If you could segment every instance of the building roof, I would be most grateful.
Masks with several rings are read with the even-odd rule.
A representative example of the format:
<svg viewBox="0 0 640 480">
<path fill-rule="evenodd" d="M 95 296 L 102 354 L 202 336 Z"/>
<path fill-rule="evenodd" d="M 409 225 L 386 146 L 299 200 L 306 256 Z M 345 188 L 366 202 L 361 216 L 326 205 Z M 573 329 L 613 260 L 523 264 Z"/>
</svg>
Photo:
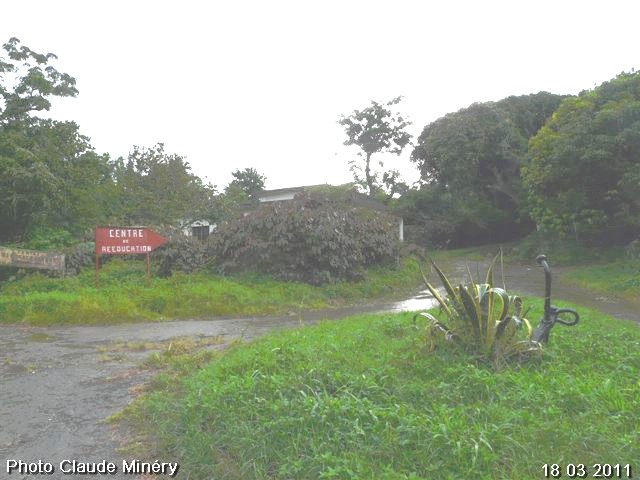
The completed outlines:
<svg viewBox="0 0 640 480">
<path fill-rule="evenodd" d="M 380 201 L 357 191 L 354 183 L 350 183 L 336 186 L 327 184 L 300 186 L 269 190 L 263 190 L 257 196 L 261 203 L 268 203 L 262 200 L 271 197 L 292 194 L 294 195 L 305 192 L 318 195 L 325 195 L 329 198 L 346 201 L 346 202 L 356 206 L 382 212 L 397 217 L 402 217 L 399 214 Z M 243 210 L 251 210 L 260 204 L 254 201 L 243 205 Z M 278 201 L 289 201 L 286 199 Z"/>
</svg>

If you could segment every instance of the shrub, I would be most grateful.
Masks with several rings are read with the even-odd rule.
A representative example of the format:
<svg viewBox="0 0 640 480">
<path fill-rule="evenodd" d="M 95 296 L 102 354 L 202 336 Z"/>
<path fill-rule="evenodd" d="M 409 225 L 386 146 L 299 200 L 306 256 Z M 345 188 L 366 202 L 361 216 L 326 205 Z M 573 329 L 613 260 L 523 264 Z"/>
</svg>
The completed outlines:
<svg viewBox="0 0 640 480">
<path fill-rule="evenodd" d="M 29 240 L 23 244 L 23 248 L 44 251 L 51 251 L 60 249 L 62 247 L 68 247 L 74 244 L 73 236 L 68 231 L 59 228 L 39 227 L 31 232 Z"/>
<path fill-rule="evenodd" d="M 497 256 L 488 269 L 485 284 L 475 283 L 469 271 L 469 283 L 453 287 L 449 280 L 431 259 L 431 264 L 438 275 L 446 292 L 446 297 L 442 297 L 436 289 L 431 285 L 423 274 L 425 284 L 439 304 L 447 319 L 445 324 L 429 313 L 418 314 L 427 319 L 427 342 L 433 350 L 435 337 L 442 333 L 447 340 L 463 344 L 466 348 L 492 362 L 496 367 L 500 367 L 508 360 L 541 353 L 542 344 L 531 340 L 532 328 L 523 311 L 523 303 L 521 297 L 508 295 L 505 289 L 493 286 L 493 276 L 492 272 Z M 518 331 L 524 326 L 527 331 L 526 338 L 519 338 Z"/>
<path fill-rule="evenodd" d="M 68 248 L 63 251 L 65 254 L 65 275 L 75 275 L 79 274 L 82 268 L 88 266 L 93 265 L 95 260 L 95 242 L 84 242 Z"/>
<path fill-rule="evenodd" d="M 384 265 L 395 261 L 398 253 L 397 228 L 392 218 L 377 212 L 351 206 L 346 202 L 317 195 L 303 194 L 288 202 L 264 205 L 240 219 L 221 226 L 210 242 L 210 253 L 217 271 L 222 274 L 245 271 L 251 271 L 273 275 L 277 279 L 301 281 L 318 284 L 340 279 L 357 279 L 363 268 L 374 265 Z"/>
<path fill-rule="evenodd" d="M 158 266 L 158 274 L 165 277 L 169 276 L 174 272 L 179 271 L 185 273 L 191 273 L 203 267 L 206 262 L 206 248 L 204 243 L 196 238 L 187 236 L 181 231 L 177 229 L 166 229 L 161 229 L 161 234 L 168 238 L 168 242 L 153 253 L 154 261 Z"/>
</svg>

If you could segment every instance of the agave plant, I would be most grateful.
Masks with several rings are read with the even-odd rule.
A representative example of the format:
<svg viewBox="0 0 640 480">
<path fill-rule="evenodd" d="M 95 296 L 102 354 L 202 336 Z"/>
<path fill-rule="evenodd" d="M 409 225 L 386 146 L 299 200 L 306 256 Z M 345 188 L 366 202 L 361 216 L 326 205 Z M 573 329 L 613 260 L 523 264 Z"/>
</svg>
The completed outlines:
<svg viewBox="0 0 640 480">
<path fill-rule="evenodd" d="M 510 296 L 505 289 L 493 285 L 493 268 L 498 257 L 496 256 L 489 267 L 486 276 L 485 283 L 476 283 L 468 269 L 469 283 L 454 287 L 446 276 L 430 257 L 430 262 L 441 281 L 446 293 L 444 298 L 427 279 L 421 267 L 422 277 L 428 289 L 440 305 L 442 311 L 447 317 L 447 321 L 441 321 L 426 311 L 418 315 L 427 319 L 427 342 L 432 350 L 435 345 L 435 337 L 442 335 L 448 340 L 463 343 L 490 360 L 498 366 L 512 358 L 541 354 L 542 345 L 538 342 L 531 340 L 532 328 L 526 317 L 528 310 L 523 315 L 523 300 L 518 296 Z M 525 339 L 517 333 L 525 328 Z"/>
</svg>

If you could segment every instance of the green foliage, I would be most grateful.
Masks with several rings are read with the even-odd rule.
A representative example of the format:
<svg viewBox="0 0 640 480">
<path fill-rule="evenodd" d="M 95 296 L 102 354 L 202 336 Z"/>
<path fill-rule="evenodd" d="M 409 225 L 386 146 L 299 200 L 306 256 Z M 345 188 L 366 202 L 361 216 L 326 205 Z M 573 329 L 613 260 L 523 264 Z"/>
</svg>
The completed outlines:
<svg viewBox="0 0 640 480">
<path fill-rule="evenodd" d="M 0 240 L 27 239 L 39 228 L 63 229 L 80 236 L 87 229 L 108 218 L 114 186 L 107 157 L 98 155 L 89 144 L 89 139 L 79 133 L 78 126 L 72 122 L 59 122 L 48 120 L 32 120 L 29 125 L 14 124 L 0 129 L 0 203 L 5 207 L 0 210 Z"/>
<path fill-rule="evenodd" d="M 363 268 L 376 265 L 391 264 L 396 260 L 398 251 L 397 228 L 392 219 L 380 214 L 316 195 L 299 195 L 292 201 L 262 205 L 239 220 L 222 225 L 217 230 L 210 243 L 213 264 L 219 273 L 257 272 L 271 275 L 279 279 L 304 281 L 317 284 L 342 279 L 354 279 L 359 277 Z"/>
<path fill-rule="evenodd" d="M 419 194 L 413 194 L 405 203 L 410 223 L 426 225 L 427 235 L 431 222 L 437 226 L 431 243 L 442 244 L 442 237 L 450 238 L 452 246 L 466 246 L 474 244 L 513 240 L 532 228 L 527 216 L 520 211 L 523 199 L 520 177 L 520 167 L 526 154 L 528 138 L 540 128 L 563 97 L 543 92 L 537 94 L 519 97 L 509 97 L 498 102 L 477 103 L 457 112 L 448 114 L 425 127 L 410 157 L 420 170 L 424 185 Z M 427 208 L 409 203 L 414 199 L 423 204 L 438 198 L 439 208 Z M 476 232 L 469 239 L 468 231 Z M 444 208 L 446 215 L 441 213 Z"/>
<path fill-rule="evenodd" d="M 70 276 L 79 274 L 83 269 L 94 265 L 95 259 L 95 242 L 91 241 L 92 242 L 83 242 L 62 250 L 65 255 L 65 275 Z M 101 260 L 106 262 L 106 256 Z"/>
<path fill-rule="evenodd" d="M 606 244 L 625 243 L 640 233 L 640 72 L 622 74 L 591 91 L 582 92 L 578 97 L 565 99 L 549 121 L 529 143 L 531 161 L 523 170 L 524 183 L 528 190 L 531 215 L 544 231 L 563 237 L 570 237 L 583 244 Z"/>
<path fill-rule="evenodd" d="M 29 241 L 23 244 L 24 248 L 45 251 L 49 251 L 73 245 L 74 241 L 73 236 L 67 231 L 59 228 L 41 227 L 37 227 L 31 234 Z"/>
<path fill-rule="evenodd" d="M 534 232 L 511 247 L 507 252 L 509 257 L 517 261 L 529 262 L 539 254 L 543 252 L 551 258 L 553 258 L 554 265 L 579 265 L 597 262 L 612 262 L 618 260 L 624 256 L 624 249 L 620 247 L 599 248 L 576 245 L 574 239 L 568 238 L 562 238 L 551 235 L 547 232 Z"/>
<path fill-rule="evenodd" d="M 402 97 L 397 97 L 383 105 L 372 100 L 371 106 L 360 111 L 356 110 L 348 116 L 342 115 L 338 123 L 345 128 L 345 132 L 348 138 L 344 143 L 346 146 L 355 145 L 362 151 L 358 153 L 361 161 L 350 161 L 351 171 L 357 184 L 366 189 L 369 195 L 373 196 L 384 186 L 389 198 L 406 190 L 406 185 L 399 180 L 399 172 L 395 170 L 384 172 L 381 181 L 379 173 L 371 169 L 371 159 L 373 154 L 386 152 L 399 155 L 410 142 L 412 136 L 403 129 L 412 124 L 401 116 L 399 112 L 394 113 L 387 108 L 396 105 L 401 101 Z M 384 166 L 382 161 L 379 161 L 380 167 Z"/>
<path fill-rule="evenodd" d="M 186 236 L 180 230 L 174 229 L 166 229 L 161 233 L 168 238 L 167 243 L 158 249 L 154 254 L 155 261 L 158 266 L 158 274 L 164 277 L 169 276 L 175 272 L 192 273 L 198 270 L 204 266 L 206 262 L 206 249 L 204 243 L 196 238 Z"/>
<path fill-rule="evenodd" d="M 360 316 L 270 335 L 249 345 L 236 346 L 204 365 L 201 357 L 182 359 L 178 366 L 159 377 L 154 388 L 127 410 L 125 416 L 145 435 L 138 439 L 148 458 L 179 458 L 182 473 L 192 479 L 226 478 L 231 480 L 332 478 L 339 479 L 541 479 L 541 466 L 546 463 L 633 463 L 640 455 L 640 386 L 638 382 L 640 331 L 635 324 L 620 321 L 578 306 L 584 321 L 573 329 L 558 331 L 540 364 L 508 368 L 495 373 L 457 349 L 448 349 L 440 355 L 426 355 L 411 323 L 411 314 Z M 541 299 L 530 302 L 539 313 L 543 309 Z"/>
<path fill-rule="evenodd" d="M 151 225 L 178 225 L 194 220 L 213 219 L 214 215 L 212 209 L 215 187 L 211 185 L 204 185 L 199 177 L 192 173 L 190 165 L 181 155 L 164 153 L 164 144 L 160 143 L 150 149 L 134 147 L 126 161 L 122 157 L 114 162 L 114 175 L 118 188 L 118 210 L 120 214 L 119 220 L 130 225 L 142 224 Z"/>
<path fill-rule="evenodd" d="M 40 54 L 19 43 L 19 39 L 13 37 L 2 46 L 8 57 L 0 56 L 0 95 L 3 100 L 0 104 L 0 126 L 4 126 L 14 123 L 28 123 L 31 113 L 35 111 L 48 111 L 51 106 L 50 97 L 54 96 L 63 97 L 76 96 L 78 92 L 75 86 L 75 79 L 67 74 L 58 72 L 49 62 L 58 58 L 53 53 Z"/>
<path fill-rule="evenodd" d="M 279 314 L 379 300 L 403 297 L 414 291 L 419 282 L 419 273 L 414 261 L 405 261 L 397 268 L 373 268 L 365 272 L 360 282 L 338 282 L 322 286 L 276 281 L 265 276 L 247 275 L 239 277 L 225 278 L 202 271 L 187 275 L 177 271 L 169 278 L 153 278 L 149 284 L 146 279 L 146 263 L 142 261 L 114 258 L 100 268 L 100 289 L 94 287 L 94 268 L 85 268 L 76 276 L 68 276 L 64 279 L 47 277 L 39 273 L 32 273 L 17 280 L 0 283 L 0 323 L 23 323 L 36 325 L 117 323 L 156 320 L 224 316 L 247 316 Z M 86 258 L 89 264 L 93 263 L 93 244 L 77 246 L 79 258 L 73 264 L 78 268 Z M 152 267 L 157 267 L 156 256 L 160 251 L 151 253 Z M 67 269 L 72 269 L 67 256 Z"/>
<path fill-rule="evenodd" d="M 86 137 L 80 134 L 76 123 L 38 119 L 32 113 L 50 110 L 52 97 L 67 97 L 77 95 L 74 78 L 55 69 L 50 63 L 57 58 L 54 54 L 40 54 L 20 44 L 18 39 L 12 38 L 2 46 L 8 57 L 0 56 L 0 206 L 0 241 L 31 240 L 36 243 L 43 241 L 38 236 L 38 229 L 49 228 L 67 231 L 75 235 L 81 235 L 85 229 L 108 216 L 109 194 L 113 187 L 107 157 L 96 154 Z"/>
<path fill-rule="evenodd" d="M 437 186 L 409 190 L 399 199 L 397 207 L 403 216 L 405 224 L 405 240 L 418 245 L 441 248 L 464 245 L 476 245 L 486 240 L 482 231 L 465 221 L 463 196 L 455 195 L 447 189 Z"/>
<path fill-rule="evenodd" d="M 234 180 L 229 184 L 225 190 L 226 193 L 234 189 L 237 189 L 241 191 L 249 198 L 254 198 L 258 193 L 264 189 L 266 177 L 258 173 L 258 171 L 254 168 L 246 168 L 243 170 L 236 169 L 232 174 Z"/>
<path fill-rule="evenodd" d="M 469 271 L 469 282 L 466 286 L 462 284 L 454 287 L 439 267 L 431 259 L 431 265 L 438 275 L 446 292 L 446 297 L 442 297 L 423 275 L 424 281 L 428 289 L 439 303 L 446 318 L 444 322 L 427 312 L 420 314 L 428 320 L 427 331 L 427 341 L 432 350 L 435 345 L 435 337 L 441 333 L 450 341 L 460 341 L 472 354 L 480 355 L 497 367 L 502 367 L 508 360 L 541 353 L 542 345 L 531 340 L 532 328 L 522 311 L 523 303 L 521 297 L 508 295 L 507 290 L 493 286 L 493 268 L 498 257 L 495 257 L 487 272 L 485 283 L 476 283 Z M 524 325 L 528 333 L 525 339 L 518 338 L 517 331 Z"/>
</svg>

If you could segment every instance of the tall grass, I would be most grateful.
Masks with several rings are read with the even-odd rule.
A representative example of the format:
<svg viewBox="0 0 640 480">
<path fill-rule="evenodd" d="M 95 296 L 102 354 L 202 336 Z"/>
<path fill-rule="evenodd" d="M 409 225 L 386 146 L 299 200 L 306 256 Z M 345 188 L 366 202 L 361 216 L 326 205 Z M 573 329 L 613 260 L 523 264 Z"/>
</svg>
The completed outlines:
<svg viewBox="0 0 640 480">
<path fill-rule="evenodd" d="M 344 282 L 317 287 L 300 283 L 275 281 L 266 277 L 251 275 L 236 277 L 223 277 L 204 272 L 189 275 L 177 273 L 168 278 L 153 278 L 151 282 L 147 282 L 144 262 L 115 259 L 104 266 L 100 274 L 100 289 L 94 286 L 94 271 L 86 269 L 80 275 L 63 279 L 49 278 L 37 273 L 29 275 L 19 280 L 0 284 L 0 323 L 26 323 L 39 325 L 62 323 L 115 323 L 147 320 L 223 316 L 264 315 L 327 307 L 406 295 L 420 284 L 416 262 L 407 260 L 396 269 L 374 269 L 366 273 L 363 280 L 356 282 Z"/>
<path fill-rule="evenodd" d="M 430 353 L 425 350 L 421 331 L 413 328 L 410 314 L 361 316 L 272 335 L 247 346 L 237 346 L 206 365 L 200 356 L 190 362 L 189 357 L 181 359 L 171 381 L 171 372 L 123 415 L 137 427 L 147 455 L 180 461 L 183 478 L 268 479 L 541 479 L 544 463 L 584 463 L 590 470 L 594 463 L 630 463 L 634 469 L 640 456 L 640 355 L 640 330 L 637 325 L 608 318 L 595 311 L 578 307 L 583 321 L 573 329 L 556 328 L 542 361 L 493 372 L 460 350 L 447 348 Z M 533 301 L 537 315 L 542 313 L 542 300 Z"/>
</svg>

